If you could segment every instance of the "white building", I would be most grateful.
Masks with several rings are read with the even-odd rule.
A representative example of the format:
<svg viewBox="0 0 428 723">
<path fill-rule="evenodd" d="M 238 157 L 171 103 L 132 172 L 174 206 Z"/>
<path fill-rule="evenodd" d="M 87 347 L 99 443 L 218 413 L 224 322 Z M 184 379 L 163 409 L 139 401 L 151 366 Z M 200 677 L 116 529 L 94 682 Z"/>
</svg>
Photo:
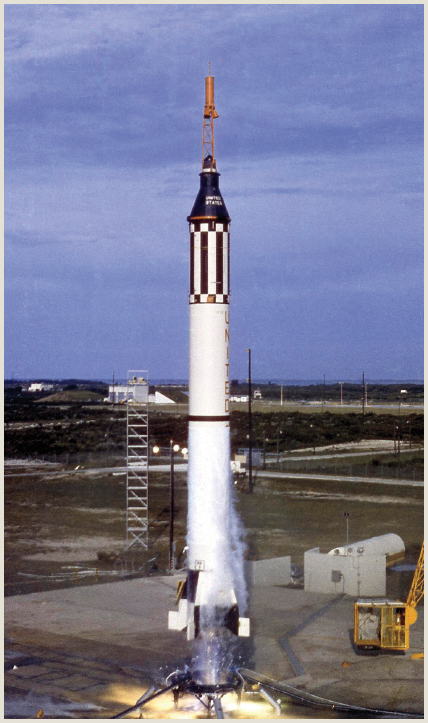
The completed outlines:
<svg viewBox="0 0 428 723">
<path fill-rule="evenodd" d="M 312 549 L 304 553 L 304 589 L 308 591 L 335 594 L 343 593 L 353 596 L 386 596 L 386 567 L 404 556 L 405 547 L 401 538 L 394 534 L 387 534 L 335 548 L 326 554 L 321 553 L 319 548 Z"/>
<path fill-rule="evenodd" d="M 157 391 L 154 393 L 148 393 L 148 386 L 137 382 L 135 385 L 120 384 L 110 385 L 108 397 L 104 399 L 105 402 L 116 403 L 125 403 L 129 400 L 138 403 L 146 403 L 146 402 L 158 404 L 175 404 L 175 402 L 163 394 Z"/>
<path fill-rule="evenodd" d="M 52 384 L 38 383 L 32 383 L 28 388 L 29 393 L 30 392 L 35 392 L 50 391 L 54 390 L 54 385 Z"/>
</svg>

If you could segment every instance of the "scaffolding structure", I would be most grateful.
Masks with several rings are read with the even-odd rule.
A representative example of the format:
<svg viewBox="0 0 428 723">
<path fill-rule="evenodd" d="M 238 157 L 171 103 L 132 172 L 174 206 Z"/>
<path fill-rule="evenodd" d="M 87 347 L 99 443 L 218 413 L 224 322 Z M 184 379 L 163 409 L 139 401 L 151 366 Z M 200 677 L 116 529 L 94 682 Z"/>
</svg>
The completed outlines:
<svg viewBox="0 0 428 723">
<path fill-rule="evenodd" d="M 126 495 L 127 499 L 126 522 L 126 551 L 133 547 L 140 547 L 148 549 L 148 455 L 148 406 L 149 388 L 147 371 L 137 371 L 128 371 L 127 382 L 127 450 Z"/>
</svg>

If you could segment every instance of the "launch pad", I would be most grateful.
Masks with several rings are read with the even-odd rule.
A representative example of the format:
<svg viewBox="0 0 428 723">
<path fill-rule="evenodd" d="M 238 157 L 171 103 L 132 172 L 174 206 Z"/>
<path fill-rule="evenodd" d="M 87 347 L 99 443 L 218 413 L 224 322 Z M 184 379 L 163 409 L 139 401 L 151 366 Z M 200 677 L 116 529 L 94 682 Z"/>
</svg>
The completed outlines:
<svg viewBox="0 0 428 723">
<path fill-rule="evenodd" d="M 33 703 L 28 717 L 35 716 L 39 706 L 49 711 L 47 700 L 63 699 L 69 706 L 96 706 L 91 718 L 107 719 L 130 706 L 135 710 L 128 718 L 137 717 L 135 705 L 145 690 L 159 693 L 153 701 L 144 700 L 143 716 L 152 719 L 208 717 L 208 711 L 187 688 L 191 682 L 186 675 L 171 678 L 166 692 L 170 672 L 188 674 L 184 664 L 179 662 L 181 647 L 184 658 L 186 642 L 178 643 L 176 632 L 165 630 L 165 618 L 174 601 L 178 576 L 157 576 L 145 578 L 34 593 L 5 598 L 6 648 L 13 657 L 5 674 L 7 697 L 16 716 L 20 704 L 28 706 L 30 694 Z M 238 710 L 238 688 L 220 698 L 225 717 L 232 708 L 236 718 L 344 718 L 340 710 L 321 706 L 322 698 L 345 702 L 350 706 L 368 706 L 378 709 L 410 711 L 416 719 L 423 710 L 423 661 L 411 660 L 409 656 L 360 656 L 353 650 L 349 636 L 351 599 L 346 595 L 328 607 L 334 596 L 266 584 L 252 589 L 249 613 L 255 625 L 252 638 L 239 639 L 245 653 L 238 665 L 246 667 L 247 684 Z M 423 649 L 424 617 L 422 607 L 413 631 L 410 653 Z M 261 685 L 275 700 L 282 699 L 283 713 L 278 715 L 252 685 Z M 215 689 L 200 687 L 202 675 L 193 675 L 197 694 L 216 694 Z M 291 664 L 298 657 L 305 674 L 298 677 Z M 280 642 L 287 632 L 294 659 Z M 175 712 L 173 688 L 179 686 L 181 695 Z M 249 669 L 260 671 L 256 679 L 250 675 Z M 223 683 L 234 688 L 235 682 L 228 679 Z M 302 608 L 308 623 L 302 625 Z M 212 703 L 211 716 L 217 714 Z"/>
<path fill-rule="evenodd" d="M 237 699 L 237 706 L 239 710 L 243 695 L 260 696 L 269 703 L 275 713 L 280 714 L 281 708 L 278 701 L 259 683 L 247 679 L 246 671 L 233 668 L 220 672 L 219 679 L 216 683 L 207 683 L 207 671 L 201 670 L 194 670 L 193 672 L 186 668 L 182 671 L 175 671 L 169 675 L 163 688 L 157 689 L 153 687 L 148 689 L 134 705 L 113 717 L 118 719 L 137 711 L 141 716 L 143 706 L 154 699 L 171 691 L 174 699 L 174 709 L 179 710 L 180 700 L 187 695 L 193 695 L 207 711 L 207 718 L 212 718 L 214 713 L 214 717 L 218 719 L 225 719 L 222 701 L 223 697 L 229 694 L 235 694 Z"/>
<path fill-rule="evenodd" d="M 281 716 L 282 709 L 281 700 L 288 697 L 304 705 L 321 710 L 326 709 L 347 714 L 353 717 L 391 718 L 392 719 L 405 717 L 418 719 L 423 718 L 423 714 L 415 714 L 347 704 L 308 693 L 290 685 L 285 684 L 253 671 L 243 668 L 229 669 L 220 673 L 220 680 L 216 683 L 205 683 L 206 671 L 191 671 L 187 668 L 182 671 L 175 671 L 168 676 L 164 687 L 157 688 L 153 686 L 142 695 L 135 704 L 113 717 L 113 719 L 120 719 L 134 712 L 143 717 L 142 708 L 156 698 L 166 694 L 171 691 L 173 695 L 175 710 L 179 710 L 180 699 L 187 695 L 193 695 L 206 710 L 208 719 L 214 717 L 221 720 L 225 718 L 222 702 L 224 696 L 231 693 L 237 695 L 237 708 L 239 709 L 243 695 L 260 696 L 269 704 L 277 716 Z"/>
<path fill-rule="evenodd" d="M 216 718 L 220 719 L 224 718 L 221 700 L 226 694 L 235 693 L 240 701 L 245 682 L 241 675 L 236 671 L 230 670 L 225 672 L 216 683 L 206 683 L 207 673 L 202 670 L 191 671 L 186 668 L 181 671 L 175 671 L 167 677 L 165 687 L 158 689 L 150 689 L 132 706 L 113 717 L 117 719 L 136 711 L 141 712 L 143 706 L 159 696 L 172 692 L 174 701 L 174 709 L 178 710 L 180 699 L 189 694 L 195 697 L 207 711 L 207 717 L 211 718 L 214 709 Z"/>
</svg>

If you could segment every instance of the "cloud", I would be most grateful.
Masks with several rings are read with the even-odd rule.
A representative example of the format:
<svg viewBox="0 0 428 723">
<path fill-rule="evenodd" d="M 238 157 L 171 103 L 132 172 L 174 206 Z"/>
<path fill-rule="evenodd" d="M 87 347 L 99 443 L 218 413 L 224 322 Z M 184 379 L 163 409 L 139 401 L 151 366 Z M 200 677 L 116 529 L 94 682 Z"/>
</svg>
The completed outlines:
<svg viewBox="0 0 428 723">
<path fill-rule="evenodd" d="M 194 110 L 202 107 L 202 78 L 206 71 L 206 55 L 212 55 L 216 61 L 217 101 L 221 119 L 219 130 L 227 156 L 241 158 L 244 152 L 260 157 L 266 154 L 341 152 L 348 149 L 357 152 L 386 145 L 420 143 L 422 98 L 421 29 L 416 21 L 419 9 L 349 7 L 235 6 L 212 8 L 205 6 L 107 6 L 42 6 L 6 6 L 6 32 L 15 38 L 6 63 L 6 162 L 29 164 L 61 162 L 113 165 L 165 165 L 170 157 L 184 161 L 199 132 L 199 119 Z"/>
</svg>

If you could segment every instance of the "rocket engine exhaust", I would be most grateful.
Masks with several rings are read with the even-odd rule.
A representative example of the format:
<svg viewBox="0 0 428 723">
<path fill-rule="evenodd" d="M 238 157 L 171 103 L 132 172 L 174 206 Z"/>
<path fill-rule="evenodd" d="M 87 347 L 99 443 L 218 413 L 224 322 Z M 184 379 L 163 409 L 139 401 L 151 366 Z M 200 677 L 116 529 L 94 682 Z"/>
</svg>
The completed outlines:
<svg viewBox="0 0 428 723">
<path fill-rule="evenodd" d="M 214 119 L 218 117 L 214 103 L 214 79 L 210 74 L 205 81 L 205 102 L 203 120 L 202 169 L 200 176 L 200 188 L 188 220 L 190 233 L 190 354 L 189 377 L 188 480 L 188 538 L 187 578 L 179 593 L 178 610 L 169 612 L 169 629 L 186 630 L 188 640 L 203 636 L 212 638 L 229 634 L 249 636 L 249 619 L 240 617 L 239 609 L 246 606 L 243 567 L 243 547 L 240 537 L 240 525 L 234 509 L 230 461 L 229 386 L 229 232 L 230 218 L 220 191 L 214 151 Z"/>
</svg>

